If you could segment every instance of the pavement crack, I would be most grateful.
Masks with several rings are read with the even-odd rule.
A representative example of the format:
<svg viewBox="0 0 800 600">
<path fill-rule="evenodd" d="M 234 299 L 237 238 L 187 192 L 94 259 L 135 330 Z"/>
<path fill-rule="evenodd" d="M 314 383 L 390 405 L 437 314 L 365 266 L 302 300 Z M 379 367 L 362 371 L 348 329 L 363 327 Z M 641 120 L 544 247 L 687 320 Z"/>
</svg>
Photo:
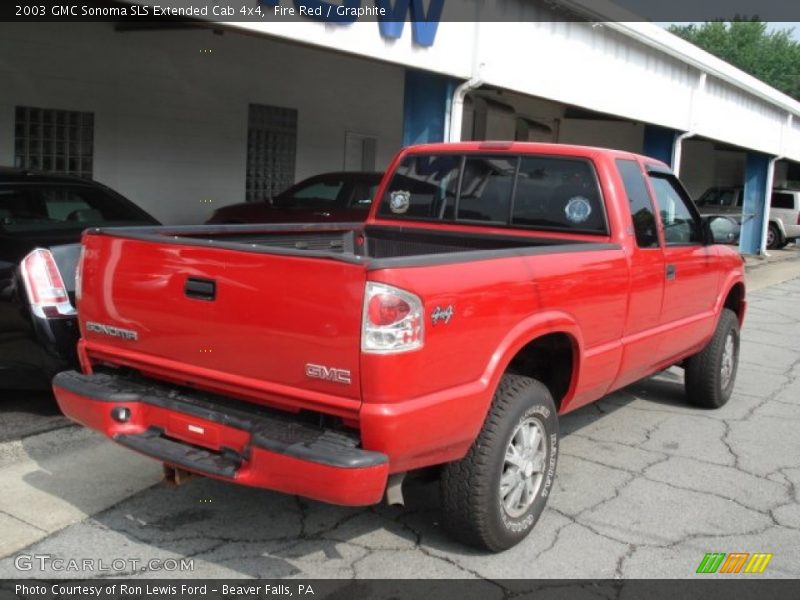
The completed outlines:
<svg viewBox="0 0 800 600">
<path fill-rule="evenodd" d="M 306 537 L 306 523 L 308 515 L 308 506 L 307 502 L 303 500 L 300 496 L 294 496 L 295 502 L 298 508 L 300 519 L 300 531 L 298 537 L 302 539 Z"/>
<path fill-rule="evenodd" d="M 619 557 L 615 567 L 615 572 L 614 579 L 624 579 L 624 565 L 627 560 L 637 551 L 639 546 L 636 544 L 628 544 L 628 547 L 625 553 Z"/>
</svg>

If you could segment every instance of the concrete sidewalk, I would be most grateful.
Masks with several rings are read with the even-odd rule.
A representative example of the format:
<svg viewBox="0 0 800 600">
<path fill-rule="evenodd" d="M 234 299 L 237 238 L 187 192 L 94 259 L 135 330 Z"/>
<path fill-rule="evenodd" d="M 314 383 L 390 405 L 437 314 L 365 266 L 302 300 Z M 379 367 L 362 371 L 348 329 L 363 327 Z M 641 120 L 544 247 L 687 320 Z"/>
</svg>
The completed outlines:
<svg viewBox="0 0 800 600">
<path fill-rule="evenodd" d="M 768 250 L 766 255 L 743 255 L 747 269 L 750 270 L 759 268 L 781 262 L 800 259 L 800 245 L 796 244 L 790 244 L 784 248 L 779 250 Z"/>
<path fill-rule="evenodd" d="M 6 556 L 55 532 L 113 506 L 122 500 L 158 482 L 162 474 L 160 464 L 127 450 L 89 430 L 77 427 L 66 427 L 0 445 L 0 484 L 3 492 L 0 497 L 0 556 Z"/>
</svg>

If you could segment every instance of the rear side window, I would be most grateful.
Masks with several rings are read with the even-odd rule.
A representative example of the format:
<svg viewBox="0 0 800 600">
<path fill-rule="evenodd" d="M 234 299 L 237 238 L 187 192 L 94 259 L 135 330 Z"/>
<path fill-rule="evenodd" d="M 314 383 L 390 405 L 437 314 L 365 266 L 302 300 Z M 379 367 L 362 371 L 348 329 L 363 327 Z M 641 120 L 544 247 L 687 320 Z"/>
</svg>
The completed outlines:
<svg viewBox="0 0 800 600">
<path fill-rule="evenodd" d="M 624 185 L 630 208 L 637 245 L 641 248 L 654 248 L 659 246 L 655 214 L 644 176 L 637 161 L 620 159 L 616 161 Z"/>
<path fill-rule="evenodd" d="M 794 197 L 792 194 L 782 193 L 773 193 L 771 200 L 771 207 L 773 208 L 794 210 Z"/>
<path fill-rule="evenodd" d="M 608 230 L 602 197 L 593 165 L 589 160 L 557 157 L 503 154 L 499 155 L 411 155 L 405 158 L 391 180 L 378 209 L 379 216 L 395 219 L 438 220 L 572 232 L 606 234 Z"/>
</svg>

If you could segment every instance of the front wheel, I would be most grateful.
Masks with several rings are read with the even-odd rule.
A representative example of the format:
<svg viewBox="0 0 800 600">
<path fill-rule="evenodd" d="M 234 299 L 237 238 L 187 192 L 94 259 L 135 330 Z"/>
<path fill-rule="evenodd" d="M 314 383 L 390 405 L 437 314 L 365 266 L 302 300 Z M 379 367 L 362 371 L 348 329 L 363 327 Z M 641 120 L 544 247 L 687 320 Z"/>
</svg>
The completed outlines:
<svg viewBox="0 0 800 600">
<path fill-rule="evenodd" d="M 723 309 L 713 337 L 703 350 L 686 360 L 685 369 L 685 386 L 687 398 L 691 404 L 704 408 L 718 408 L 727 403 L 733 391 L 738 365 L 740 338 L 738 317 L 731 309 Z"/>
<path fill-rule="evenodd" d="M 527 377 L 507 374 L 503 376 L 482 429 L 466 456 L 461 460 L 444 466 L 441 479 L 442 515 L 444 526 L 453 537 L 469 545 L 496 552 L 510 548 L 526 537 L 542 514 L 554 480 L 559 439 L 556 410 L 549 390 L 540 382 Z"/>
</svg>

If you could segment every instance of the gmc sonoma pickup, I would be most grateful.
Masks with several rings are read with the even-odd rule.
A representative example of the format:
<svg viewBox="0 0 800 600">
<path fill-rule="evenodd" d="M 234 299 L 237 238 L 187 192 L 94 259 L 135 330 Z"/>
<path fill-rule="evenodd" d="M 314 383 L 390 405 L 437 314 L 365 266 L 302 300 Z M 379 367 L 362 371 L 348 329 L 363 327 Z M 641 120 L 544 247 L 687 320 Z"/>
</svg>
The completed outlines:
<svg viewBox="0 0 800 600">
<path fill-rule="evenodd" d="M 93 229 L 84 233 L 78 290 L 81 372 L 62 372 L 53 381 L 64 414 L 173 469 L 350 506 L 400 500 L 404 474 L 436 466 L 440 477 L 443 524 L 458 540 L 496 552 L 523 540 L 539 518 L 553 486 L 559 445 L 557 417 L 672 365 L 684 367 L 687 400 L 702 408 L 720 407 L 730 398 L 735 379 L 745 301 L 742 259 L 731 249 L 714 243 L 710 220 L 703 221 L 675 176 L 662 163 L 626 152 L 571 146 L 492 142 L 416 146 L 400 151 L 381 183 L 368 221 L 359 224 L 251 225 Z"/>
</svg>

